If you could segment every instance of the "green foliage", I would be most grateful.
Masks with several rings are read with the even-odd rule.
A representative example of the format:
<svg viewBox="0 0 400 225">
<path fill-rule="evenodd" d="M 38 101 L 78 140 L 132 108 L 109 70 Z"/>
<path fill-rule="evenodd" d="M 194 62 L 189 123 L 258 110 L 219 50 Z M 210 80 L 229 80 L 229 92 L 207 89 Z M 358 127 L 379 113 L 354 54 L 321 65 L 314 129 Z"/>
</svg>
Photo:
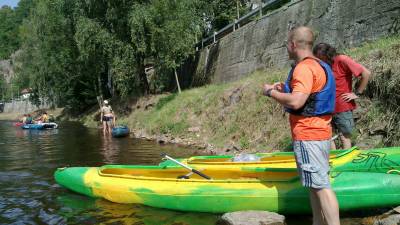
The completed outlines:
<svg viewBox="0 0 400 225">
<path fill-rule="evenodd" d="M 172 77 L 172 71 L 178 67 L 185 60 L 190 56 L 194 54 L 194 46 L 197 40 L 197 37 L 201 35 L 202 25 L 201 13 L 198 1 L 178 0 L 174 1 L 164 0 L 153 0 L 149 2 L 140 4 L 135 4 L 130 15 L 131 38 L 134 50 L 135 50 L 137 59 L 141 59 L 145 58 L 150 60 L 155 66 L 157 76 L 154 82 L 160 84 L 157 86 L 169 87 L 167 83 L 171 80 L 165 77 Z"/>
<path fill-rule="evenodd" d="M 233 22 L 237 17 L 237 1 L 235 0 L 217 0 L 215 1 L 211 1 L 211 4 L 213 12 L 213 17 L 212 24 L 214 28 L 214 30 L 218 30 Z M 242 0 L 240 1 L 239 2 L 239 13 L 243 16 L 245 10 L 245 2 L 247 2 Z"/>
<path fill-rule="evenodd" d="M 20 46 L 19 27 L 24 19 L 29 15 L 31 9 L 34 5 L 33 0 L 20 0 L 17 7 L 14 9 L 12 9 L 8 6 L 3 6 L 0 10 L 0 59 L 4 59 L 9 58 L 11 54 L 17 50 Z"/>
<path fill-rule="evenodd" d="M 55 104 L 78 112 L 96 104 L 98 98 L 106 98 L 147 95 L 151 90 L 145 69 L 148 64 L 154 66 L 155 72 L 152 78 L 153 91 L 170 91 L 175 88 L 173 71 L 194 54 L 195 44 L 209 29 L 207 23 L 211 23 L 217 30 L 225 22 L 231 21 L 236 12 L 236 2 L 221 0 L 216 1 L 204 0 L 41 0 L 21 0 L 17 8 L 13 9 L 5 7 L 0 10 L 0 58 L 7 57 L 18 48 L 22 50 L 17 59 L 16 77 L 12 81 L 14 89 L 33 88 L 36 102 L 45 99 Z"/>
<path fill-rule="evenodd" d="M 161 67 L 165 67 L 168 69 L 173 69 L 183 62 L 186 58 L 194 53 L 194 46 L 196 43 L 196 38 L 198 34 L 198 27 L 201 22 L 200 16 L 193 13 L 195 6 L 192 1 L 182 0 L 177 1 L 161 0 L 153 1 L 152 15 L 158 15 L 153 19 L 152 40 L 155 52 L 154 53 L 156 61 Z"/>
<path fill-rule="evenodd" d="M 49 100 L 66 103 L 70 103 L 71 98 L 75 95 L 73 88 L 75 83 L 79 82 L 76 78 L 77 65 L 76 56 L 76 47 L 74 43 L 71 20 L 64 14 L 67 10 L 63 7 L 67 7 L 62 0 L 52 1 L 44 0 L 37 2 L 35 9 L 32 13 L 29 20 L 25 20 L 21 28 L 22 50 L 20 59 L 22 63 L 21 67 L 17 72 L 17 82 L 21 88 L 31 87 L 35 92 L 37 96 L 52 98 Z"/>
<path fill-rule="evenodd" d="M 182 133 L 187 131 L 188 127 L 189 127 L 188 124 L 183 121 L 178 122 L 173 123 L 171 122 L 167 123 L 160 127 L 160 133 L 167 134 L 169 133 L 174 135 L 178 135 Z"/>
<path fill-rule="evenodd" d="M 4 59 L 9 57 L 12 52 L 16 50 L 18 46 L 18 42 L 17 29 L 15 28 L 17 24 L 15 23 L 14 14 L 13 10 L 9 7 L 7 6 L 3 6 L 0 10 L 0 59 Z"/>
<path fill-rule="evenodd" d="M 156 107 L 157 111 L 158 110 L 162 109 L 165 105 L 174 99 L 176 99 L 174 98 L 178 95 L 174 94 L 172 94 L 165 97 L 161 98 L 160 98 L 155 107 Z"/>
<path fill-rule="evenodd" d="M 242 136 L 239 140 L 239 144 L 242 149 L 248 149 L 250 147 L 250 143 L 248 139 L 248 137 L 244 136 Z"/>
</svg>

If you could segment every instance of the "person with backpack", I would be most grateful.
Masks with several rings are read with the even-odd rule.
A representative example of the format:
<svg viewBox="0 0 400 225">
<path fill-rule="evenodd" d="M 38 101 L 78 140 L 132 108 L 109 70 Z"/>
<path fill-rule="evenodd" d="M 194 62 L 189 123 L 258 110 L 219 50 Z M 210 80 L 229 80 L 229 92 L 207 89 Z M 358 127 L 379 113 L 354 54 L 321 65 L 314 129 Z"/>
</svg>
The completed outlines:
<svg viewBox="0 0 400 225">
<path fill-rule="evenodd" d="M 329 162 L 330 140 L 332 136 L 331 120 L 334 109 L 335 97 L 335 81 L 330 66 L 317 58 L 313 55 L 312 50 L 314 35 L 313 31 L 307 27 L 297 27 L 289 32 L 286 44 L 287 51 L 290 59 L 295 60 L 295 65 L 290 72 L 286 83 L 264 84 L 263 89 L 263 94 L 275 100 L 284 106 L 289 115 L 289 119 L 293 142 L 293 146 L 297 167 L 299 172 L 302 185 L 310 189 L 310 203 L 313 215 L 313 224 L 340 225 L 338 201 L 335 194 L 331 187 L 329 177 Z"/>
</svg>

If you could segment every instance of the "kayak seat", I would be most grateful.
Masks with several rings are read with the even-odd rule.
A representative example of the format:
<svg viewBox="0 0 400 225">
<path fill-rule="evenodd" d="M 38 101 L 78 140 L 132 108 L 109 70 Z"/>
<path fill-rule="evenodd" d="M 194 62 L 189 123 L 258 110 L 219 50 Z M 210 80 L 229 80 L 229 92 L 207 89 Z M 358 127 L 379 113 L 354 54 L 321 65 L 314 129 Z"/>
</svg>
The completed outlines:
<svg viewBox="0 0 400 225">
<path fill-rule="evenodd" d="M 191 178 L 187 175 L 181 175 L 176 178 L 178 179 L 187 179 Z"/>
<path fill-rule="evenodd" d="M 190 172 L 187 174 L 178 176 L 177 179 L 189 179 L 190 177 L 193 173 L 194 172 Z M 203 170 L 199 170 L 200 172 Z"/>
</svg>

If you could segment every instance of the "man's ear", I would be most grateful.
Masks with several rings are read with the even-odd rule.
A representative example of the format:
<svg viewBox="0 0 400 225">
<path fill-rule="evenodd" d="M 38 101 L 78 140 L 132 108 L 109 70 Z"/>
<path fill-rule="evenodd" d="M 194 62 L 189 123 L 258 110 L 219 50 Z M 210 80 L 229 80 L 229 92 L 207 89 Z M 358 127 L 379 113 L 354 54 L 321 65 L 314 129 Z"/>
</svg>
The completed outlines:
<svg viewBox="0 0 400 225">
<path fill-rule="evenodd" d="M 294 41 L 290 41 L 289 44 L 291 45 L 292 49 L 296 49 L 298 46 L 296 42 Z"/>
</svg>

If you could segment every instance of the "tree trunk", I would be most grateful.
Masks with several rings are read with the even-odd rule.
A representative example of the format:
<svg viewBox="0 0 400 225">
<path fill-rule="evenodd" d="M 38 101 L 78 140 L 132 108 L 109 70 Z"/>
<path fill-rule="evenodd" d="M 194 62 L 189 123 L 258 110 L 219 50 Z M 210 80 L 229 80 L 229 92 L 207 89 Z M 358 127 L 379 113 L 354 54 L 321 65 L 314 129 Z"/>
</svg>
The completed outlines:
<svg viewBox="0 0 400 225">
<path fill-rule="evenodd" d="M 106 66 L 108 67 L 107 70 L 107 86 L 109 90 L 109 92 L 111 95 L 111 97 L 114 97 L 114 85 L 112 77 L 111 67 L 110 66 Z"/>
<path fill-rule="evenodd" d="M 145 71 L 144 61 L 144 57 L 142 57 L 138 56 L 136 61 L 137 65 L 137 67 L 139 75 L 140 82 L 140 86 L 144 95 L 150 94 L 149 93 L 149 85 Z"/>
<path fill-rule="evenodd" d="M 177 85 L 178 89 L 178 93 L 181 93 L 181 90 L 179 80 L 177 75 L 176 68 L 174 68 L 174 72 Z"/>
<path fill-rule="evenodd" d="M 94 89 L 96 94 L 96 98 L 100 109 L 101 109 L 103 100 L 103 97 L 101 89 L 101 78 L 99 74 L 97 77 L 97 86 L 95 82 L 93 82 Z"/>
</svg>

